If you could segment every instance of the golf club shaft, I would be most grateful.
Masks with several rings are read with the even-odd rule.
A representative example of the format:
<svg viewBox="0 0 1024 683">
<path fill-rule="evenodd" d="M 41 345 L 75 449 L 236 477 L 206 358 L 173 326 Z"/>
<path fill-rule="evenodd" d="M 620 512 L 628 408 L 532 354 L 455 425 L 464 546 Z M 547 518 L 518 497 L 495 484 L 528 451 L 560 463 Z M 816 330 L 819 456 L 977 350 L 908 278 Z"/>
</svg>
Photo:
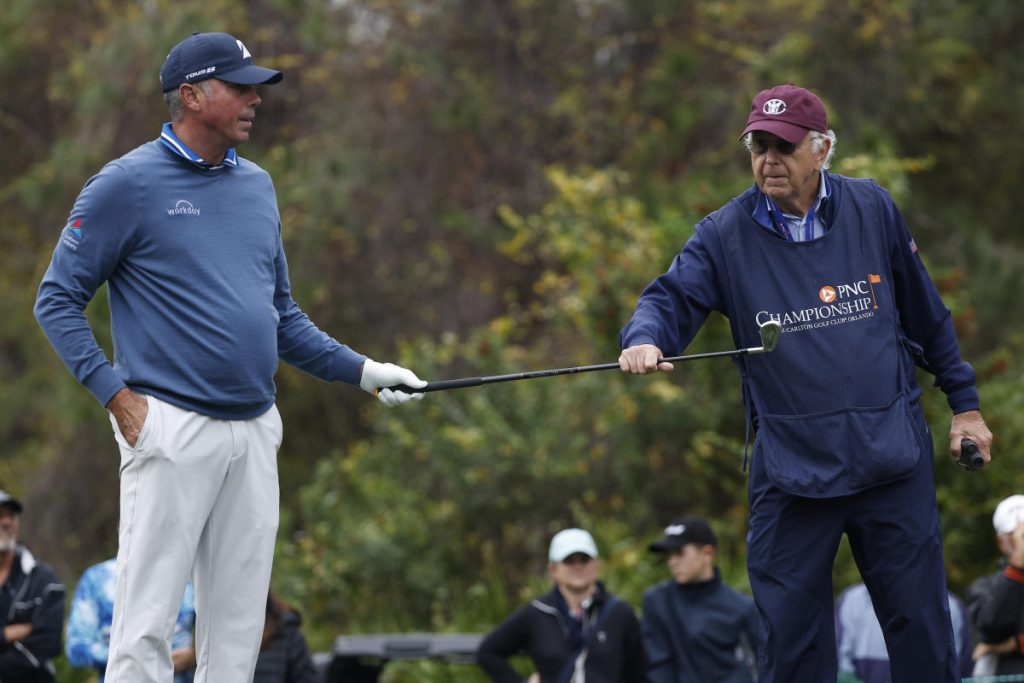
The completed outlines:
<svg viewBox="0 0 1024 683">
<path fill-rule="evenodd" d="M 488 384 L 511 381 L 616 369 L 620 368 L 618 362 L 566 368 L 551 369 L 501 375 L 455 379 L 430 382 L 423 388 L 415 389 L 403 384 L 395 385 L 387 388 L 408 393 L 420 393 L 477 386 Z M 765 350 L 762 346 L 735 350 L 712 352 L 662 358 L 657 362 L 676 362 L 719 357 L 730 357 L 761 353 Z"/>
</svg>

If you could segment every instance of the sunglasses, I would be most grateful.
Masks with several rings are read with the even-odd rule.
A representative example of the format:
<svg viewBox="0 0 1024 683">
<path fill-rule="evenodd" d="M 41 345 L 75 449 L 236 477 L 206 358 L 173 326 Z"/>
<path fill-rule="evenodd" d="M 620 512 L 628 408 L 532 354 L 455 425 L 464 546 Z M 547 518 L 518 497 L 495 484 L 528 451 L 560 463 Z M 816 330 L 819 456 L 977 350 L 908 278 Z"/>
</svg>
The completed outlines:
<svg viewBox="0 0 1024 683">
<path fill-rule="evenodd" d="M 753 153 L 759 156 L 767 153 L 770 148 L 774 148 L 778 154 L 787 156 L 793 154 L 801 145 L 797 143 L 792 143 L 778 138 L 774 138 L 755 136 L 753 135 L 747 148 Z"/>
</svg>

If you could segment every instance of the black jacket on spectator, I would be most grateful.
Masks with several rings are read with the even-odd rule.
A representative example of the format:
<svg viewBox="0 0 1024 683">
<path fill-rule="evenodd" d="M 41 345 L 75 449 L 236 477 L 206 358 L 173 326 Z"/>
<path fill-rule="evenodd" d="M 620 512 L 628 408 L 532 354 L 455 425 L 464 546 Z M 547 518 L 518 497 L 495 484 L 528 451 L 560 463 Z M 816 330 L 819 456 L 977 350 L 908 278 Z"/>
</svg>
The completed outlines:
<svg viewBox="0 0 1024 683">
<path fill-rule="evenodd" d="M 301 618 L 296 612 L 288 612 L 282 616 L 281 626 L 265 648 L 259 651 L 253 683 L 318 683 L 316 672 L 307 644 L 300 630 Z"/>
<path fill-rule="evenodd" d="M 1024 573 L 1004 563 L 1003 570 L 994 574 L 982 577 L 972 583 L 966 594 L 967 610 L 976 633 L 975 642 L 997 643 L 1012 637 L 1018 642 L 1016 652 L 999 656 L 999 662 L 995 674 L 1000 675 L 1005 674 L 1024 673 Z"/>
<path fill-rule="evenodd" d="M 543 683 L 555 683 L 575 652 L 572 642 L 575 636 L 564 610 L 564 602 L 556 587 L 549 593 L 521 607 L 485 637 L 478 648 L 477 661 L 495 683 L 522 683 L 523 679 L 507 661 L 509 657 L 522 653 L 529 655 Z M 645 663 L 639 625 L 632 606 L 618 599 L 609 605 L 610 595 L 600 583 L 588 610 L 581 635 L 585 638 L 596 624 L 599 629 L 591 640 L 584 670 L 587 683 L 637 683 L 645 680 Z M 602 618 L 601 614 L 606 605 L 611 611 Z"/>
<path fill-rule="evenodd" d="M 56 680 L 51 660 L 61 654 L 65 601 L 65 587 L 59 582 L 50 566 L 36 560 L 27 548 L 18 546 L 7 582 L 0 586 L 0 680 L 4 683 L 51 683 Z M 32 633 L 22 640 L 11 643 L 4 640 L 3 629 L 6 625 L 30 622 Z"/>
</svg>

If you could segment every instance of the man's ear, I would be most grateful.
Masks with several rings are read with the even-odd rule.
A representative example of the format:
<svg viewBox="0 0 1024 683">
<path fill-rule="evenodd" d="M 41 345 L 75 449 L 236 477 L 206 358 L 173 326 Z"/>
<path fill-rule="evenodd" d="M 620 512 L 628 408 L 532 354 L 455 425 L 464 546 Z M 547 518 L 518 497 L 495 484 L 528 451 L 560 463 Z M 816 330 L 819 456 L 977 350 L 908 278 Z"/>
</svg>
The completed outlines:
<svg viewBox="0 0 1024 683">
<path fill-rule="evenodd" d="M 825 160 L 826 159 L 831 148 L 832 142 L 831 138 L 825 136 L 822 140 L 822 146 L 820 152 L 820 157 L 818 163 L 823 165 Z"/>
<path fill-rule="evenodd" d="M 184 83 L 179 86 L 179 96 L 183 106 L 188 109 L 194 111 L 201 109 L 201 101 L 202 93 L 201 88 L 193 84 Z"/>
</svg>

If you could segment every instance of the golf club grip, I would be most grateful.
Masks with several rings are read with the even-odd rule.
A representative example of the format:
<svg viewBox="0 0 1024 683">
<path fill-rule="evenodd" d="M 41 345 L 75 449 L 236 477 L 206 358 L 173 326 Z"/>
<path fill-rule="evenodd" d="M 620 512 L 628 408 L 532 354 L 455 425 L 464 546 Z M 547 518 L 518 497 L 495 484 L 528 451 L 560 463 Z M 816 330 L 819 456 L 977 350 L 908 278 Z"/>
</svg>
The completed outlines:
<svg viewBox="0 0 1024 683">
<path fill-rule="evenodd" d="M 731 357 L 746 355 L 752 352 L 760 352 L 756 349 L 744 348 L 742 349 L 702 353 L 659 358 L 658 363 L 668 362 L 670 363 L 712 358 Z"/>
<path fill-rule="evenodd" d="M 422 388 L 413 388 L 403 384 L 394 385 L 389 387 L 382 387 L 397 391 L 401 391 L 407 393 L 423 393 L 443 390 L 478 386 L 483 384 L 483 378 L 479 377 L 473 377 L 469 378 L 464 378 L 429 382 Z"/>
<path fill-rule="evenodd" d="M 981 470 L 984 466 L 984 459 L 975 443 L 969 439 L 963 439 L 961 442 L 961 454 L 958 460 L 964 464 L 965 469 L 974 470 Z"/>
</svg>

